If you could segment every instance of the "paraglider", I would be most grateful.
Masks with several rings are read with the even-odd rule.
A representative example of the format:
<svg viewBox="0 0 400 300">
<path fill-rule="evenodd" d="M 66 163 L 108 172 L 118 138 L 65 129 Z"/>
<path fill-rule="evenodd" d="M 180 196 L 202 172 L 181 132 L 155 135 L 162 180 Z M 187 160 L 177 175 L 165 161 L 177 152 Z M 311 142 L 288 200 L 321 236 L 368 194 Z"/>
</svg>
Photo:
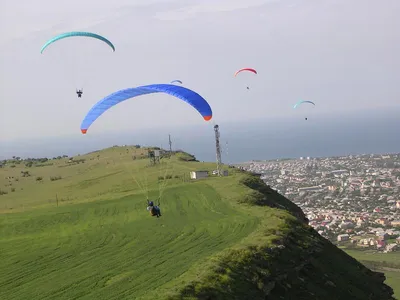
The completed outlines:
<svg viewBox="0 0 400 300">
<path fill-rule="evenodd" d="M 241 72 L 246 71 L 251 72 L 255 74 L 258 74 L 256 70 L 252 68 L 242 68 L 235 72 L 234 77 L 235 77 Z M 247 90 L 249 90 L 249 86 L 247 86 Z"/>
<path fill-rule="evenodd" d="M 56 36 L 47 41 L 42 47 L 40 52 L 43 53 L 44 50 L 51 44 L 57 41 L 65 38 L 74 37 L 88 37 L 97 39 L 104 42 L 110 46 L 112 49 L 114 53 L 115 51 L 115 47 L 109 40 L 104 37 L 94 33 L 88 32 L 66 32 L 68 33 L 63 33 Z"/>
<path fill-rule="evenodd" d="M 103 42 L 109 46 L 112 50 L 114 53 L 115 51 L 115 46 L 106 38 L 100 35 L 94 33 L 88 32 L 65 32 L 67 33 L 62 33 L 48 40 L 42 47 L 40 53 L 43 54 L 44 50 L 52 44 L 62 39 L 69 38 L 80 37 L 91 38 L 99 40 Z M 68 62 L 66 62 L 70 65 L 68 67 L 72 68 L 75 72 L 73 73 L 82 73 L 78 71 L 81 67 L 82 62 L 79 63 L 75 61 L 76 57 L 73 58 L 74 61 Z M 79 98 L 81 98 L 83 93 L 82 89 L 78 90 L 75 90 Z M 78 83 L 82 85 L 82 82 Z M 87 59 L 87 57 L 84 58 Z"/>
<path fill-rule="evenodd" d="M 78 96 L 78 98 L 81 98 L 83 93 L 83 89 L 78 89 L 80 90 L 76 90 L 76 92 Z"/>
<path fill-rule="evenodd" d="M 171 81 L 171 84 L 176 83 L 178 83 L 182 84 L 182 81 L 178 80 L 175 80 Z"/>
<path fill-rule="evenodd" d="M 161 211 L 159 205 L 160 207 L 160 199 L 158 199 L 158 205 L 154 205 L 154 203 L 153 201 L 149 201 L 149 199 L 147 199 L 147 211 L 149 211 L 151 216 L 156 216 L 158 219 L 161 215 Z"/>
<path fill-rule="evenodd" d="M 82 134 L 85 134 L 94 121 L 110 108 L 124 101 L 138 96 L 155 93 L 160 93 L 160 92 L 168 94 L 178 98 L 189 104 L 199 112 L 205 121 L 208 121 L 212 119 L 212 111 L 210 106 L 205 99 L 195 92 L 184 87 L 170 84 L 153 84 L 151 85 L 141 86 L 134 88 L 130 88 L 118 91 L 107 96 L 98 102 L 92 107 L 84 118 L 81 124 L 81 130 Z"/>
<path fill-rule="evenodd" d="M 305 101 L 301 100 L 295 104 L 293 108 L 295 109 L 300 105 L 304 103 L 309 103 L 314 105 L 315 107 L 315 103 L 311 101 Z M 306 118 L 305 116 L 305 120 L 308 120 L 307 116 Z"/>
</svg>

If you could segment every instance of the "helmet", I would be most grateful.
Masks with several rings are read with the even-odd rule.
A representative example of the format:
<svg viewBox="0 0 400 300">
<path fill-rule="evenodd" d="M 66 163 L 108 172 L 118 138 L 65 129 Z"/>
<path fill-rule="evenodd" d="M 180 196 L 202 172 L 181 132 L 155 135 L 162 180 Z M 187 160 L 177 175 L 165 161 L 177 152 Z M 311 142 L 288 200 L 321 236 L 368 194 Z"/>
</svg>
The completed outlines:
<svg viewBox="0 0 400 300">
<path fill-rule="evenodd" d="M 149 205 L 149 206 L 153 206 L 154 205 L 152 200 L 151 202 L 150 200 Z"/>
</svg>

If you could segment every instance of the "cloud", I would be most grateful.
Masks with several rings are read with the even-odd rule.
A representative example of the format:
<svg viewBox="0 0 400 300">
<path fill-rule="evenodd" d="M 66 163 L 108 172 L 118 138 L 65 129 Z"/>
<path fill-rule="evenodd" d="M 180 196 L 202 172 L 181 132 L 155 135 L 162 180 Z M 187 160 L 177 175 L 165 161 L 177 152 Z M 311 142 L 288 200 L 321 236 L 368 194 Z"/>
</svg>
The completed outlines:
<svg viewBox="0 0 400 300">
<path fill-rule="evenodd" d="M 48 0 L 39 0 L 35 1 L 27 0 L 19 0 L 18 2 L 12 1 L 2 2 L 0 8 L 0 36 L 2 37 L 0 43 L 4 44 L 16 39 L 26 38 L 41 32 L 48 31 L 64 31 L 83 30 L 102 23 L 116 19 L 130 12 L 129 8 L 139 8 L 153 5 L 158 3 L 175 2 L 172 0 L 122 0 L 115 1 L 93 0 L 71 0 L 63 2 Z"/>
<path fill-rule="evenodd" d="M 280 2 L 280 0 L 249 0 L 245 1 L 239 0 L 222 0 L 218 1 L 212 0 L 204 0 L 199 4 L 189 5 L 185 7 L 173 10 L 155 13 L 155 18 L 162 20 L 182 20 L 197 16 L 198 14 L 209 13 L 228 12 L 256 7 L 261 6 L 272 3 Z"/>
</svg>

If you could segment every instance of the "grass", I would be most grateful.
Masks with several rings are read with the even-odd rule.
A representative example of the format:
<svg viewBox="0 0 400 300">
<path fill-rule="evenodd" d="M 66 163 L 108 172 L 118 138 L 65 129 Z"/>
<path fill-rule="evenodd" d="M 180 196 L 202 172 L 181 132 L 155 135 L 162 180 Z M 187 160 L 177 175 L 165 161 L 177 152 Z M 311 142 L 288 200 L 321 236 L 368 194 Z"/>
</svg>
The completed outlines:
<svg viewBox="0 0 400 300">
<path fill-rule="evenodd" d="M 149 282 L 156 282 L 160 286 L 183 273 L 192 264 L 204 259 L 215 251 L 219 251 L 235 243 L 250 233 L 257 225 L 258 221 L 243 214 L 233 212 L 231 207 L 224 206 L 213 189 L 202 184 L 198 184 L 182 188 L 173 188 L 166 193 L 163 205 L 164 218 L 160 219 L 151 218 L 144 209 L 143 196 L 127 196 L 118 199 L 80 204 L 19 214 L 15 217 L 10 214 L 2 224 L 0 246 L 2 250 L 0 257 L 2 264 L 0 273 L 1 299 L 49 299 L 68 295 L 69 299 L 83 296 L 100 299 L 126 299 L 143 295 L 149 287 Z M 185 198 L 193 194 L 199 195 L 197 197 Z"/>
<path fill-rule="evenodd" d="M 328 299 L 390 299 L 380 279 L 322 238 L 302 222 L 304 215 L 295 205 L 263 184 L 260 180 L 245 173 L 230 169 L 230 177 L 214 177 L 193 181 L 189 180 L 189 170 L 213 170 L 214 164 L 197 162 L 189 155 L 177 155 L 169 159 L 162 159 L 159 165 L 149 167 L 146 150 L 133 147 L 114 147 L 78 157 L 55 159 L 26 166 L 22 163 L 14 162 L 0 169 L 0 250 L 0 299 L 227 299 L 277 299 L 314 299 L 318 297 Z M 162 218 L 150 217 L 146 209 L 146 198 L 154 199 L 161 196 Z"/>
<path fill-rule="evenodd" d="M 69 166 L 68 159 L 54 160 L 52 165 L 27 168 L 20 164 L 13 167 L 0 169 L 3 189 L 11 188 L 7 194 L 0 196 L 0 205 L 2 212 L 0 226 L 0 299 L 56 299 L 69 298 L 126 299 L 139 298 L 147 293 L 152 282 L 161 286 L 186 272 L 191 265 L 236 243 L 250 234 L 259 224 L 260 220 L 236 209 L 222 200 L 217 190 L 203 181 L 188 184 L 188 171 L 193 169 L 178 161 L 165 162 L 155 167 L 147 167 L 148 159 L 132 159 L 133 153 L 139 156 L 141 150 L 118 148 L 113 148 L 100 152 L 85 156 L 86 162 Z M 163 217 L 159 219 L 150 217 L 145 208 L 147 193 L 151 198 L 159 195 L 158 177 L 165 177 L 170 174 L 174 175 L 162 191 L 161 205 Z M 195 168 L 210 168 L 210 164 L 196 163 Z M 30 171 L 31 177 L 20 177 L 21 171 Z M 62 179 L 50 181 L 56 176 Z M 161 189 L 166 181 L 160 181 Z M 35 179 L 42 176 L 42 182 Z M 14 177 L 11 181 L 5 177 Z"/>
<path fill-rule="evenodd" d="M 345 252 L 352 256 L 373 270 L 378 271 L 384 273 L 387 279 L 385 283 L 393 288 L 394 292 L 394 296 L 398 299 L 400 299 L 400 252 L 380 253 L 375 252 L 377 251 L 368 251 L 352 250 L 346 249 Z"/>
</svg>

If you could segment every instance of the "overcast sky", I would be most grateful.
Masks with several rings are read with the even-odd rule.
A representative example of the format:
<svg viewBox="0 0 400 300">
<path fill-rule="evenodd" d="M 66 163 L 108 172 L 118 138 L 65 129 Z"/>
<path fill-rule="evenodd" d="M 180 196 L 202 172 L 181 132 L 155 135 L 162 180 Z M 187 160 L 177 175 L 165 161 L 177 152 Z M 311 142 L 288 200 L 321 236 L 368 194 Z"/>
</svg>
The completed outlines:
<svg viewBox="0 0 400 300">
<path fill-rule="evenodd" d="M 204 97 L 212 105 L 214 122 L 220 123 L 237 120 L 246 121 L 263 118 L 292 118 L 300 114 L 291 107 L 300 99 L 311 100 L 316 103 L 313 113 L 336 113 L 386 107 L 390 109 L 400 105 L 400 0 L 208 0 L 73 0 L 65 1 L 43 0 L 0 0 L 0 43 L 1 49 L 0 74 L 0 143 L 6 143 L 12 139 L 41 138 L 81 135 L 80 124 L 86 113 L 101 98 L 117 90 L 151 83 L 167 83 L 175 79 L 181 79 L 185 86 L 194 90 Z M 168 95 L 156 94 L 141 97 L 122 103 L 103 115 L 93 124 L 88 133 L 92 135 L 117 132 L 128 129 L 164 128 L 168 126 L 209 126 L 194 109 L 181 101 Z M 112 41 L 117 49 L 113 54 L 105 43 L 92 39 L 74 38 L 58 41 L 40 55 L 40 47 L 50 38 L 65 31 L 90 31 L 103 35 Z M 252 67 L 258 71 L 258 75 L 242 73 L 234 79 L 233 73 L 241 67 Z M 83 85 L 84 90 L 83 98 L 78 99 L 74 91 Z"/>
</svg>

